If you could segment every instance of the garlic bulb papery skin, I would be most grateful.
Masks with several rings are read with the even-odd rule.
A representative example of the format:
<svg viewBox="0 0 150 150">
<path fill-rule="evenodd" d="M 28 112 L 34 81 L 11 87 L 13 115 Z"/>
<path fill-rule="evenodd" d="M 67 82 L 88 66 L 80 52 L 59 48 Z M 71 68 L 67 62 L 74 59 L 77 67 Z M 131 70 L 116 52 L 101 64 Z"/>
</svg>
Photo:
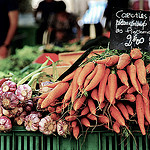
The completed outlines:
<svg viewBox="0 0 150 150">
<path fill-rule="evenodd" d="M 31 87 L 27 84 L 22 84 L 24 85 L 19 85 L 16 90 L 15 93 L 18 99 L 22 102 L 24 102 L 26 100 L 30 99 L 32 96 L 32 91 Z"/>
<path fill-rule="evenodd" d="M 70 135 L 69 126 L 65 121 L 61 120 L 60 119 L 57 123 L 57 131 L 58 135 L 62 136 L 66 138 L 69 133 Z"/>
<path fill-rule="evenodd" d="M 10 119 L 5 116 L 1 116 L 0 119 L 0 131 L 6 132 L 12 129 L 12 124 Z"/>
<path fill-rule="evenodd" d="M 42 118 L 40 122 L 39 123 L 39 128 L 40 132 L 42 132 L 44 134 L 49 135 L 55 132 L 56 130 L 56 121 L 55 121 L 49 116 L 45 116 L 47 117 Z"/>
<path fill-rule="evenodd" d="M 31 115 L 26 116 L 24 121 L 24 125 L 27 131 L 37 131 L 39 126 L 40 119 L 39 119 L 38 115 L 34 114 L 29 114 Z"/>
<path fill-rule="evenodd" d="M 16 83 L 12 81 L 8 80 L 9 81 L 5 81 L 2 85 L 1 88 L 1 92 L 0 93 L 3 92 L 13 92 L 14 93 L 16 91 L 17 87 Z"/>
<path fill-rule="evenodd" d="M 11 92 L 4 92 L 1 97 L 1 105 L 6 109 L 12 109 L 16 108 L 19 103 L 19 101 L 15 94 Z"/>
</svg>

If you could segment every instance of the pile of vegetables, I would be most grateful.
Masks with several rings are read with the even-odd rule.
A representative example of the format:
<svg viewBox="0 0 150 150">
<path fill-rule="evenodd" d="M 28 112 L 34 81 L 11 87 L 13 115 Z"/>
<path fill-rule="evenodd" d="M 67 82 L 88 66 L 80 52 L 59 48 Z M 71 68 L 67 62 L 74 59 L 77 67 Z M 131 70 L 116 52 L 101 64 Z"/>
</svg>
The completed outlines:
<svg viewBox="0 0 150 150">
<path fill-rule="evenodd" d="M 76 69 L 60 81 L 55 82 L 45 86 L 53 89 L 46 93 L 40 94 L 38 101 L 38 106 L 39 110 L 43 110 L 47 109 L 50 113 L 50 116 L 56 120 L 62 119 L 69 123 L 73 131 L 73 135 L 77 140 L 83 132 L 81 131 L 91 128 L 102 126 L 117 133 L 121 133 L 124 129 L 128 131 L 128 133 L 132 134 L 130 125 L 134 123 L 138 125 L 141 132 L 144 136 L 146 133 L 146 127 L 150 124 L 149 101 L 150 92 L 149 91 L 149 85 L 148 81 L 150 70 L 150 66 L 147 54 L 140 51 L 140 49 L 134 48 L 128 53 L 125 52 L 121 53 L 117 50 L 111 51 L 106 50 L 102 55 L 93 57 L 85 61 Z"/>
<path fill-rule="evenodd" d="M 25 46 L 22 48 L 16 49 L 16 50 L 15 54 L 8 56 L 6 59 L 0 60 L 0 67 L 1 65 L 0 71 L 5 73 L 14 72 L 12 73 L 18 72 L 25 67 L 29 65 L 42 54 L 38 49 L 40 47 L 36 46 Z"/>
<path fill-rule="evenodd" d="M 98 131 L 102 127 L 108 130 L 113 131 L 119 134 L 123 133 L 125 131 L 132 135 L 133 124 L 137 126 L 142 134 L 145 135 L 150 123 L 149 101 L 150 93 L 149 86 L 150 64 L 150 59 L 146 52 L 143 53 L 140 49 L 134 48 L 129 52 L 106 49 L 104 53 L 86 59 L 71 72 L 66 75 L 63 79 L 54 81 L 53 82 L 49 79 L 40 83 L 39 89 L 34 88 L 32 87 L 33 83 L 38 81 L 38 77 L 42 74 L 42 70 L 46 65 L 48 61 L 47 61 L 38 69 L 21 80 L 17 83 L 5 78 L 0 83 L 0 131 L 10 131 L 13 125 L 24 126 L 27 131 L 39 131 L 47 135 L 55 134 L 56 133 L 61 136 L 66 137 L 71 134 L 77 139 L 86 132 L 83 131 L 98 129 Z"/>
</svg>

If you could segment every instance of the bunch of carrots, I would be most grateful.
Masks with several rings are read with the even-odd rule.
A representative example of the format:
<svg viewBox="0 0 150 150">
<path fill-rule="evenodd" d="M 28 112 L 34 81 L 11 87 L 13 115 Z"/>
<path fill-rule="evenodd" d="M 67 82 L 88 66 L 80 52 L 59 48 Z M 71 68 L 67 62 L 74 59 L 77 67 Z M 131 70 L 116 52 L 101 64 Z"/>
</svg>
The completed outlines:
<svg viewBox="0 0 150 150">
<path fill-rule="evenodd" d="M 89 61 L 80 66 L 60 81 L 48 85 L 46 86 L 53 89 L 50 92 L 44 93 L 39 96 L 38 103 L 41 109 L 47 109 L 50 113 L 51 117 L 55 120 L 63 119 L 68 122 L 72 128 L 73 136 L 77 139 L 79 138 L 84 128 L 88 129 L 91 127 L 96 128 L 94 127 L 102 126 L 117 133 L 121 132 L 122 126 L 129 130 L 129 122 L 133 121 L 132 117 L 138 125 L 141 132 L 144 136 L 146 133 L 146 126 L 150 124 L 150 117 L 149 98 L 150 94 L 149 85 L 147 77 L 150 73 L 150 64 L 145 64 L 142 53 L 139 48 L 134 48 L 128 53 L 123 53 L 119 55 L 110 55 L 102 59 L 92 59 L 92 61 Z"/>
</svg>

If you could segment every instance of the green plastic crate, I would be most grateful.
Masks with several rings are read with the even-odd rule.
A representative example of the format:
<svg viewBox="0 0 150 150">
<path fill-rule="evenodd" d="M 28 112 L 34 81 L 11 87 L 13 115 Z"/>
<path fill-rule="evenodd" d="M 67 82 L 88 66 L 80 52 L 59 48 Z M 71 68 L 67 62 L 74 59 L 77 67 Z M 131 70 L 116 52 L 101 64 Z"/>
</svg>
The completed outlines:
<svg viewBox="0 0 150 150">
<path fill-rule="evenodd" d="M 24 127 L 14 127 L 12 131 L 7 133 L 0 133 L 0 150 L 136 150 L 136 146 L 135 142 L 131 136 L 129 138 L 125 139 L 122 137 L 113 132 L 107 131 L 95 131 L 91 133 L 88 133 L 86 137 L 81 136 L 79 139 L 80 140 L 76 140 L 70 136 L 71 137 L 65 138 L 58 136 L 53 135 L 47 136 L 39 132 L 29 132 L 24 129 Z M 144 136 L 143 136 L 139 133 L 134 133 L 138 147 L 139 150 L 149 150 L 149 145 L 150 141 L 148 137 L 148 135 Z"/>
</svg>

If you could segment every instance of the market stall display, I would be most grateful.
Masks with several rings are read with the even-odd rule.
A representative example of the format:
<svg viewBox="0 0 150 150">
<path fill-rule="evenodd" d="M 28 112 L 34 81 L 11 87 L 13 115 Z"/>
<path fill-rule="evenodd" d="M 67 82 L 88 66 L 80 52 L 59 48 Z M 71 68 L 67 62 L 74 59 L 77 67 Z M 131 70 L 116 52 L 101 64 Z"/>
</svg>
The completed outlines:
<svg viewBox="0 0 150 150">
<path fill-rule="evenodd" d="M 45 79 L 42 71 L 47 65 L 49 58 L 41 65 L 41 67 L 23 78 L 16 83 L 10 80 L 12 78 L 6 78 L 1 80 L 1 89 L 0 93 L 1 97 L 1 109 L 0 114 L 1 116 L 0 121 L 1 125 L 0 132 L 10 132 L 13 126 L 24 126 L 25 130 L 34 132 L 38 131 L 46 135 L 54 135 L 74 138 L 78 140 L 84 136 L 86 139 L 86 134 L 93 134 L 85 131 L 97 131 L 106 130 L 127 137 L 127 135 L 132 137 L 136 144 L 136 140 L 133 134 L 134 130 L 139 130 L 144 137 L 147 134 L 150 120 L 149 115 L 149 98 L 150 94 L 149 89 L 149 74 L 150 70 L 149 67 L 150 61 L 148 52 L 143 52 L 139 49 L 135 48 L 130 51 L 123 51 L 106 49 L 103 53 L 90 57 L 87 56 L 78 66 L 75 70 L 70 71 L 64 78 L 60 80 L 50 77 Z M 44 78 L 43 82 L 39 82 L 39 78 Z"/>
</svg>

